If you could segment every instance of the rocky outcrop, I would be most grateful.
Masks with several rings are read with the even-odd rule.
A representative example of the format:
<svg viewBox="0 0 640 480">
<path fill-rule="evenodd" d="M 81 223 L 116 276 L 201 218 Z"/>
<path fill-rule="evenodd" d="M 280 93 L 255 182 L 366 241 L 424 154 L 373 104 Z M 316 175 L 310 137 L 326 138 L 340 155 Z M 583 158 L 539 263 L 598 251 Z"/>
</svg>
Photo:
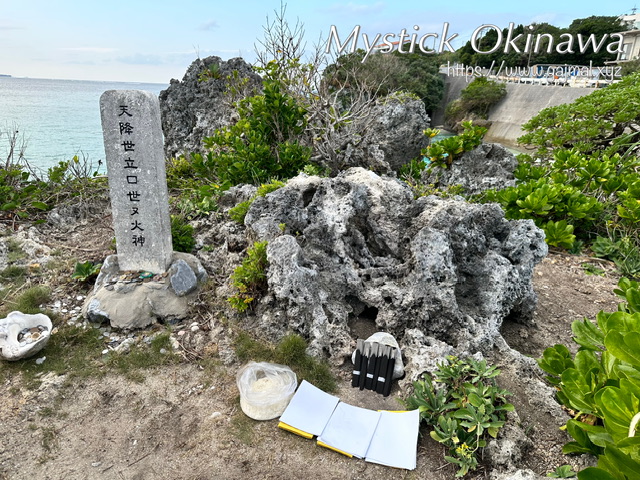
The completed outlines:
<svg viewBox="0 0 640 480">
<path fill-rule="evenodd" d="M 537 301 L 531 284 L 533 268 L 547 253 L 544 235 L 531 221 L 507 221 L 500 207 L 494 204 L 470 204 L 461 199 L 424 197 L 414 200 L 411 189 L 403 182 L 354 167 L 334 178 L 299 176 L 289 181 L 286 186 L 254 201 L 245 218 L 246 235 L 252 240 L 268 240 L 268 292 L 256 307 L 253 327 L 276 340 L 289 331 L 298 332 L 310 340 L 310 352 L 342 362 L 353 350 L 349 323 L 359 316 L 368 316 L 378 330 L 389 332 L 429 361 L 429 346 L 434 345 L 440 354 L 490 350 L 500 335 L 499 328 L 506 317 L 528 322 Z M 417 356 L 408 356 L 407 370 L 417 374 L 425 371 Z M 227 228 L 233 239 L 238 230 Z"/>
<path fill-rule="evenodd" d="M 422 181 L 427 184 L 434 184 L 435 187 L 442 188 L 455 185 L 462 185 L 465 195 L 474 195 L 490 189 L 501 189 L 515 185 L 514 172 L 518 164 L 516 157 L 508 150 L 499 144 L 483 143 L 473 150 L 464 153 L 460 158 L 455 160 L 449 169 L 441 168 L 424 169 L 422 176 Z"/>
<path fill-rule="evenodd" d="M 243 59 L 235 58 L 225 61 L 215 55 L 202 59 L 197 59 L 190 65 L 181 82 L 172 78 L 169 88 L 161 92 L 159 96 L 163 131 L 165 138 L 165 154 L 167 158 L 175 157 L 183 153 L 203 152 L 202 139 L 213 134 L 215 130 L 233 123 L 236 115 L 235 109 L 223 98 L 227 87 L 227 76 L 236 74 L 240 78 L 249 78 L 248 87 L 260 85 L 261 79 Z M 211 68 L 215 69 L 206 81 L 199 81 L 200 75 Z"/>
<path fill-rule="evenodd" d="M 336 173 L 354 167 L 363 167 L 381 174 L 398 170 L 412 159 L 418 156 L 427 143 L 423 130 L 429 127 L 429 119 L 423 103 L 420 99 L 401 94 L 392 94 L 378 100 L 369 114 L 348 125 L 342 132 L 336 133 L 335 145 L 339 147 L 336 154 L 326 155 L 318 160 Z"/>
</svg>

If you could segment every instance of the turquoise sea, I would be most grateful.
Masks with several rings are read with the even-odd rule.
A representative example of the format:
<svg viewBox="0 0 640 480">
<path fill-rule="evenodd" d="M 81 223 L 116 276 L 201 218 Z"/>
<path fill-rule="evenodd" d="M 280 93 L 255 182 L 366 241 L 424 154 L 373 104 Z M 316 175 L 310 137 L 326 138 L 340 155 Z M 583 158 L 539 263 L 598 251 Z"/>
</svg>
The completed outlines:
<svg viewBox="0 0 640 480">
<path fill-rule="evenodd" d="M 0 165 L 6 161 L 8 144 L 7 133 L 15 128 L 26 141 L 25 157 L 30 164 L 43 170 L 61 161 L 84 155 L 97 167 L 99 160 L 104 161 L 103 137 L 100 118 L 99 99 L 104 91 L 113 89 L 122 90 L 128 89 L 145 90 L 157 94 L 162 90 L 169 88 L 167 84 L 131 83 L 0 77 Z"/>
</svg>

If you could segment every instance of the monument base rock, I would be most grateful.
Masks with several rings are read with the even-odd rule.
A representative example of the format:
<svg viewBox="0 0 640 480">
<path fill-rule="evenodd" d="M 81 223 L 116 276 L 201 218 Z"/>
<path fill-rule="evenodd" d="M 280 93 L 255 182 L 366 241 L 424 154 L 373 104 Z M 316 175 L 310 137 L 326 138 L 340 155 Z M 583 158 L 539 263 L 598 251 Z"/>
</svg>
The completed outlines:
<svg viewBox="0 0 640 480">
<path fill-rule="evenodd" d="M 207 273 L 198 259 L 190 254 L 174 252 L 169 270 L 163 274 L 151 276 L 145 272 L 124 272 L 119 270 L 118 255 L 111 255 L 106 258 L 91 294 L 87 296 L 83 308 L 83 315 L 90 321 L 100 323 L 108 323 L 114 328 L 128 329 L 143 328 L 156 323 L 177 322 L 187 316 L 189 302 L 197 295 L 198 287 L 206 281 Z"/>
</svg>

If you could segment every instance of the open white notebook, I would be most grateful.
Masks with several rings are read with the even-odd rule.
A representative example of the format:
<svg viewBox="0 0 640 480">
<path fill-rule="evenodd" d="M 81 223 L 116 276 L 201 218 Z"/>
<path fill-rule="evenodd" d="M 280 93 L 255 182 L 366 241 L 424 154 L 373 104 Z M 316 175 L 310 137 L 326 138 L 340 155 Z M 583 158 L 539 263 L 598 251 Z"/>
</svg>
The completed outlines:
<svg viewBox="0 0 640 480">
<path fill-rule="evenodd" d="M 367 461 L 393 467 L 412 470 L 416 468 L 417 442 L 420 418 L 418 410 L 402 412 L 375 411 L 353 406 L 340 401 L 337 397 L 330 395 L 304 380 L 280 419 L 280 427 L 308 438 L 317 436 L 318 444 L 332 449 L 349 456 L 363 458 Z"/>
</svg>

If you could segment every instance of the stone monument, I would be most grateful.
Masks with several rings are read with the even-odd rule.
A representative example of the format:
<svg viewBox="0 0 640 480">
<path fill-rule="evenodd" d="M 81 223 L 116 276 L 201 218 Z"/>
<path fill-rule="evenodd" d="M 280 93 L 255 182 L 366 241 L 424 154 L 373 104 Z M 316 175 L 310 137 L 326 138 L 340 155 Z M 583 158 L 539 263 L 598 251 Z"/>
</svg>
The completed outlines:
<svg viewBox="0 0 640 480">
<path fill-rule="evenodd" d="M 188 254 L 173 252 L 159 104 L 157 97 L 147 92 L 131 90 L 109 90 L 102 95 L 100 102 L 114 230 L 118 255 L 110 255 L 105 259 L 93 291 L 86 299 L 83 310 L 85 317 L 94 322 L 108 322 L 115 328 L 143 328 L 153 323 L 178 321 L 187 315 L 189 300 L 193 298 L 198 287 L 208 277 L 197 257 Z"/>
<path fill-rule="evenodd" d="M 109 90 L 101 95 L 100 106 L 114 227 L 120 268 L 124 270 L 142 270 L 157 273 L 165 273 L 171 260 L 172 246 L 169 209 L 159 105 L 158 99 L 149 92 L 132 90 Z"/>
</svg>

